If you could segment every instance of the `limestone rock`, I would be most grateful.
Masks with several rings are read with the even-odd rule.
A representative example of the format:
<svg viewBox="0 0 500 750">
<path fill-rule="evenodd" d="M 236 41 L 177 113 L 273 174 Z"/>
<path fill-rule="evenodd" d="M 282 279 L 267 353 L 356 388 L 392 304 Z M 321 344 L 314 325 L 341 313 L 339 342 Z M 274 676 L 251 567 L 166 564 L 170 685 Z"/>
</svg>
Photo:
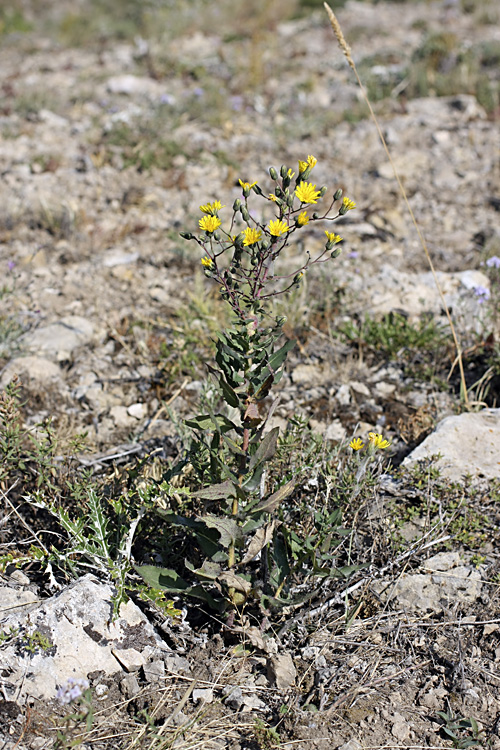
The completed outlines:
<svg viewBox="0 0 500 750">
<path fill-rule="evenodd" d="M 89 574 L 73 583 L 58 594 L 37 604 L 28 596 L 29 611 L 4 607 L 0 614 L 0 628 L 4 633 L 12 630 L 17 634 L 3 646 L 2 665 L 7 676 L 4 682 L 4 695 L 13 696 L 22 704 L 29 695 L 44 700 L 54 700 L 58 688 L 70 678 L 86 678 L 91 672 L 101 671 L 108 676 L 121 672 L 127 653 L 130 668 L 142 666 L 141 654 L 162 654 L 168 650 L 138 607 L 130 601 L 121 606 L 118 619 L 111 623 L 113 590 L 110 585 L 100 583 L 94 576 Z M 5 602 L 10 590 L 1 588 L 0 598 Z M 135 651 L 135 664 L 129 657 Z M 26 595 L 31 592 L 15 592 L 17 597 L 22 593 Z"/>
<path fill-rule="evenodd" d="M 453 481 L 462 481 L 467 473 L 474 477 L 497 478 L 500 473 L 500 409 L 486 409 L 477 413 L 469 413 L 445 418 L 437 426 L 434 432 L 430 435 L 405 459 L 404 464 L 409 465 L 433 455 L 441 454 L 437 464 L 442 474 Z"/>
</svg>

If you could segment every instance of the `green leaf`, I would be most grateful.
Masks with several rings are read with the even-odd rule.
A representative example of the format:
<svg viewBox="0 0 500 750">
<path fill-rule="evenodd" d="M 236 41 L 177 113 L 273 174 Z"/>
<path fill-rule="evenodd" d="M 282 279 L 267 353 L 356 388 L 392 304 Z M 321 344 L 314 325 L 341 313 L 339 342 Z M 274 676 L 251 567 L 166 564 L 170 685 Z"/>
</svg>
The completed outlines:
<svg viewBox="0 0 500 750">
<path fill-rule="evenodd" d="M 236 425 L 230 420 L 222 414 L 209 415 L 201 415 L 185 421 L 186 425 L 194 429 L 198 429 L 203 431 L 214 430 L 218 432 L 225 432 L 238 429 Z"/>
<path fill-rule="evenodd" d="M 174 569 L 163 568 L 150 565 L 146 565 L 140 566 L 134 565 L 134 568 L 149 586 L 156 589 L 166 589 L 175 593 L 181 593 L 189 589 L 189 585 Z"/>
<path fill-rule="evenodd" d="M 281 502 L 289 496 L 295 488 L 296 480 L 292 479 L 267 498 L 261 501 L 256 507 L 251 510 L 252 513 L 264 511 L 268 512 L 272 512 L 279 506 Z"/>
<path fill-rule="evenodd" d="M 277 446 L 277 442 L 279 434 L 279 427 L 275 427 L 266 434 L 262 440 L 256 451 L 251 458 L 249 465 L 249 472 L 258 464 L 269 460 L 275 454 Z"/>
<path fill-rule="evenodd" d="M 275 373 L 281 366 L 284 362 L 289 351 L 295 346 L 296 342 L 293 340 L 289 340 L 277 351 L 271 356 L 267 364 L 267 366 L 272 373 Z"/>
<path fill-rule="evenodd" d="M 217 531 L 208 527 L 206 523 L 202 520 L 189 518 L 166 512 L 159 508 L 156 512 L 168 523 L 173 525 L 192 529 L 195 537 L 205 555 L 216 562 L 222 561 L 227 558 L 227 554 L 222 550 Z"/>
<path fill-rule="evenodd" d="M 216 580 L 222 571 L 221 566 L 217 563 L 211 562 L 207 560 L 204 561 L 201 568 L 196 569 L 186 558 L 185 565 L 187 569 L 197 575 L 198 577 L 210 580 Z"/>
<path fill-rule="evenodd" d="M 214 529 L 220 534 L 220 542 L 224 547 L 228 547 L 233 543 L 242 539 L 242 534 L 241 529 L 234 519 L 226 517 L 220 517 L 213 515 L 207 515 L 198 518 L 203 521 L 208 528 Z"/>
<path fill-rule="evenodd" d="M 150 586 L 155 589 L 163 589 L 173 593 L 178 593 L 204 601 L 215 611 L 219 612 L 223 612 L 226 607 L 226 601 L 222 599 L 216 599 L 200 585 L 191 586 L 172 569 L 160 568 L 149 565 L 142 566 L 134 566 L 135 570 L 145 581 Z"/>
<path fill-rule="evenodd" d="M 290 573 L 290 567 L 287 554 L 286 543 L 284 539 L 280 534 L 276 538 L 272 547 L 272 557 L 274 564 L 271 576 L 271 580 L 276 589 L 278 588 Z"/>
<path fill-rule="evenodd" d="M 236 442 L 231 439 L 226 435 L 222 435 L 222 439 L 232 453 L 241 456 L 246 456 L 246 452 L 241 449 L 236 443 Z"/>
<path fill-rule="evenodd" d="M 260 463 L 256 468 L 253 473 L 249 476 L 247 480 L 243 482 L 242 486 L 247 492 L 251 492 L 257 489 L 260 485 L 262 477 L 265 467 L 264 463 Z"/>
<path fill-rule="evenodd" d="M 229 406 L 236 408 L 238 408 L 240 404 L 239 399 L 237 395 L 231 386 L 226 382 L 222 376 L 219 379 L 219 385 L 224 399 Z"/>
<path fill-rule="evenodd" d="M 224 499 L 236 496 L 236 491 L 235 486 L 231 480 L 226 480 L 224 482 L 212 485 L 198 491 L 192 492 L 193 496 L 203 499 L 211 500 Z"/>
</svg>

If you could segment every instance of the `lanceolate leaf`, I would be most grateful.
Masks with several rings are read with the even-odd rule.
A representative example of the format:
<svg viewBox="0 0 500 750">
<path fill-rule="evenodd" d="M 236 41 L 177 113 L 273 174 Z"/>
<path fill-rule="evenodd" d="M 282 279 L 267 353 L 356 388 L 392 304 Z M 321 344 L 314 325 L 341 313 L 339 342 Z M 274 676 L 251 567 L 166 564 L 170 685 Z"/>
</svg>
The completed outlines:
<svg viewBox="0 0 500 750">
<path fill-rule="evenodd" d="M 235 496 L 236 492 L 235 487 L 232 481 L 226 480 L 224 482 L 212 485 L 198 491 L 193 491 L 192 495 L 202 499 L 212 500 L 223 499 Z"/>
<path fill-rule="evenodd" d="M 270 512 L 274 511 L 280 504 L 284 500 L 292 493 L 295 487 L 296 480 L 292 479 L 267 498 L 263 500 L 251 510 L 252 513 L 265 511 Z"/>
<path fill-rule="evenodd" d="M 264 527 L 257 530 L 253 537 L 243 558 L 241 559 L 240 564 L 244 564 L 249 562 L 270 542 L 273 537 L 274 531 L 276 527 L 276 520 L 274 520 Z"/>
<path fill-rule="evenodd" d="M 295 346 L 296 342 L 293 340 L 289 340 L 277 351 L 271 356 L 267 364 L 268 368 L 274 373 L 279 369 L 285 360 L 288 352 Z"/>
<path fill-rule="evenodd" d="M 216 599 L 200 585 L 191 586 L 172 569 L 160 568 L 149 565 L 142 566 L 134 566 L 135 570 L 144 580 L 151 587 L 157 589 L 164 589 L 172 593 L 178 593 L 205 601 L 214 610 L 220 612 L 224 611 L 226 603 L 223 599 Z"/>
<path fill-rule="evenodd" d="M 279 432 L 279 428 L 275 427 L 265 435 L 256 451 L 253 455 L 249 463 L 249 469 L 250 471 L 258 464 L 269 460 L 275 454 Z"/>
<path fill-rule="evenodd" d="M 221 414 L 212 415 L 208 414 L 209 415 L 201 415 L 185 421 L 185 424 L 194 429 L 198 429 L 203 431 L 214 430 L 222 432 L 226 432 L 232 430 L 237 430 L 237 426 L 233 422 L 223 415 Z"/>
</svg>

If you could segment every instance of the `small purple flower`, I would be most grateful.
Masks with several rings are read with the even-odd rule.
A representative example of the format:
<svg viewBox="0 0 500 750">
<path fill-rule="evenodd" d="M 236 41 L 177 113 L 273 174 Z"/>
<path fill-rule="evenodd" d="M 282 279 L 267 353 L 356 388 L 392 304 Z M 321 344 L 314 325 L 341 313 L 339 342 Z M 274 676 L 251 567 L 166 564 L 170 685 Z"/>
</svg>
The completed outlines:
<svg viewBox="0 0 500 750">
<path fill-rule="evenodd" d="M 87 680 L 82 678 L 78 679 L 72 678 L 68 678 L 66 684 L 57 690 L 56 699 L 63 705 L 68 704 L 77 699 L 83 694 L 83 692 L 89 688 L 89 684 Z"/>
<path fill-rule="evenodd" d="M 352 250 L 348 255 L 349 258 L 353 258 L 355 259 L 359 257 L 359 253 L 360 252 Z"/>
<path fill-rule="evenodd" d="M 7 265 L 8 265 L 8 271 L 10 272 L 15 268 L 16 264 L 14 261 L 9 261 Z"/>
<path fill-rule="evenodd" d="M 174 105 L 175 103 L 175 97 L 168 93 L 163 93 L 160 98 L 160 103 L 163 104 Z"/>
<path fill-rule="evenodd" d="M 241 111 L 243 107 L 243 97 L 239 95 L 234 95 L 230 97 L 231 108 L 235 111 Z"/>
<path fill-rule="evenodd" d="M 197 87 L 193 90 L 193 94 L 198 98 L 203 96 L 204 92 L 203 88 L 199 87 Z"/>
<path fill-rule="evenodd" d="M 479 298 L 478 301 L 481 304 L 490 298 L 490 290 L 487 288 L 483 286 L 476 286 L 478 287 L 474 287 L 474 291 L 475 295 Z"/>
<path fill-rule="evenodd" d="M 499 257 L 494 255 L 495 256 L 493 256 L 486 260 L 486 265 L 487 267 L 500 269 L 500 259 Z"/>
</svg>

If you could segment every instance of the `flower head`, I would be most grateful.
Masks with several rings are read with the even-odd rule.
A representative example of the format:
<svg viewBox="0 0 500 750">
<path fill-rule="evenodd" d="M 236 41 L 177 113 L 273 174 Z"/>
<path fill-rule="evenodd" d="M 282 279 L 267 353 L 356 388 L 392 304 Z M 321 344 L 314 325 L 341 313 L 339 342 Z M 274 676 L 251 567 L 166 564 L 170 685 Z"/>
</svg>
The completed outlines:
<svg viewBox="0 0 500 750">
<path fill-rule="evenodd" d="M 285 221 L 276 219 L 278 220 L 271 220 L 268 227 L 269 231 L 272 236 L 279 237 L 283 234 L 289 231 L 290 227 L 286 223 Z"/>
<path fill-rule="evenodd" d="M 342 204 L 339 210 L 339 215 L 344 215 L 348 211 L 353 209 L 356 207 L 356 203 L 350 199 L 346 196 L 344 196 L 342 202 Z"/>
<path fill-rule="evenodd" d="M 212 203 L 208 203 L 200 206 L 200 210 L 205 214 L 216 215 L 219 210 L 224 207 L 218 199 Z"/>
<path fill-rule="evenodd" d="M 316 190 L 316 186 L 311 183 L 306 182 L 302 182 L 296 187 L 295 194 L 302 203 L 313 204 L 317 203 L 318 198 L 320 195 L 320 191 Z"/>
<path fill-rule="evenodd" d="M 309 222 L 309 218 L 306 211 L 302 211 L 298 216 L 296 220 L 298 226 L 304 226 L 308 224 Z"/>
<path fill-rule="evenodd" d="M 495 256 L 493 256 L 486 260 L 486 266 L 491 268 L 495 268 L 499 269 L 500 267 L 500 259 L 499 257 L 494 255 Z"/>
<path fill-rule="evenodd" d="M 244 236 L 243 245 L 248 246 L 252 245 L 259 241 L 262 235 L 262 232 L 253 228 L 247 227 L 244 231 Z"/>
<path fill-rule="evenodd" d="M 210 257 L 206 256 L 201 259 L 201 264 L 207 269 L 212 267 L 213 265 L 213 261 Z"/>
<path fill-rule="evenodd" d="M 201 229 L 209 233 L 213 233 L 221 224 L 221 220 L 217 217 L 212 215 L 206 215 L 199 220 L 199 225 Z"/>
<path fill-rule="evenodd" d="M 290 167 L 287 172 L 287 177 L 290 181 L 295 175 L 295 171 L 294 173 Z"/>
<path fill-rule="evenodd" d="M 56 696 L 58 701 L 62 704 L 68 704 L 80 697 L 83 693 L 83 692 L 89 688 L 89 682 L 85 679 L 80 679 L 68 678 L 67 683 L 58 690 Z"/>
<path fill-rule="evenodd" d="M 240 179 L 239 178 L 239 183 L 242 188 L 244 196 L 248 198 L 251 188 L 253 188 L 257 183 L 257 181 L 253 182 L 254 183 L 245 182 Z"/>
<path fill-rule="evenodd" d="M 370 442 L 375 448 L 382 449 L 389 447 L 391 443 L 383 438 L 382 434 L 373 432 L 370 432 L 368 436 Z"/>
<path fill-rule="evenodd" d="M 349 444 L 351 448 L 355 451 L 357 451 L 363 448 L 364 444 L 361 438 L 358 437 L 351 440 L 350 444 Z"/>
<path fill-rule="evenodd" d="M 474 291 L 475 295 L 479 298 L 477 302 L 482 303 L 490 298 L 490 290 L 486 287 L 479 285 L 481 286 L 478 286 L 474 287 Z"/>
<path fill-rule="evenodd" d="M 269 200 L 273 202 L 277 202 L 277 200 L 278 200 L 276 195 L 271 193 L 270 195 L 269 193 Z"/>
<path fill-rule="evenodd" d="M 301 174 L 307 170 L 311 171 L 316 164 L 318 160 L 313 156 L 309 154 L 306 161 L 299 160 L 298 165 L 299 163 L 299 174 Z"/>
<path fill-rule="evenodd" d="M 329 242 L 335 244 L 339 242 L 343 239 L 342 237 L 332 232 L 329 232 L 325 230 L 325 233 Z"/>
</svg>

